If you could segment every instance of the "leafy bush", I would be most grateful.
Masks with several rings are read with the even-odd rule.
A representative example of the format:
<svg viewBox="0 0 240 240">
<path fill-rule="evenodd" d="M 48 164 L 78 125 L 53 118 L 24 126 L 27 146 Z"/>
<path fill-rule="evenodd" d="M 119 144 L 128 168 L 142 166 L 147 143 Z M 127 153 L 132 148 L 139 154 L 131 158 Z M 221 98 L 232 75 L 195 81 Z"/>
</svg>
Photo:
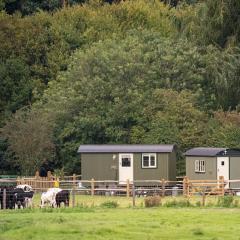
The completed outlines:
<svg viewBox="0 0 240 240">
<path fill-rule="evenodd" d="M 161 205 L 161 200 L 160 196 L 155 195 L 153 196 L 146 197 L 144 201 L 145 207 L 157 207 Z"/>
<path fill-rule="evenodd" d="M 233 207 L 239 207 L 239 200 L 234 200 L 233 203 Z"/>
<path fill-rule="evenodd" d="M 221 197 L 218 198 L 217 206 L 222 207 L 233 207 L 234 197 L 230 195 L 229 196 L 225 196 Z"/>
<path fill-rule="evenodd" d="M 169 207 L 188 207 L 192 206 L 189 200 L 180 200 L 178 201 L 175 199 L 171 201 L 167 201 L 164 205 L 164 206 Z"/>
<path fill-rule="evenodd" d="M 104 203 L 100 204 L 101 207 L 106 208 L 116 208 L 120 205 L 115 201 L 105 201 L 107 202 L 102 202 Z"/>
<path fill-rule="evenodd" d="M 197 206 L 195 207 L 201 207 L 201 205 L 202 205 L 200 201 L 197 201 L 195 205 Z"/>
<path fill-rule="evenodd" d="M 199 236 L 204 235 L 204 234 L 201 228 L 195 228 L 197 229 L 193 229 L 193 233 L 194 235 L 198 235 Z"/>
<path fill-rule="evenodd" d="M 215 207 L 215 203 L 211 201 L 209 202 L 207 202 L 206 206 L 209 207 Z"/>
</svg>

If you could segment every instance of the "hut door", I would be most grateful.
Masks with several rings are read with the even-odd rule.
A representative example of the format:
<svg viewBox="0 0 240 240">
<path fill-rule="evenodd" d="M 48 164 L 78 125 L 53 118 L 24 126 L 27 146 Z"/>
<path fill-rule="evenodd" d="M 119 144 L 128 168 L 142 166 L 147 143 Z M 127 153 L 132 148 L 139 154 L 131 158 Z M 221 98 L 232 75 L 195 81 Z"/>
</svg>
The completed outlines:
<svg viewBox="0 0 240 240">
<path fill-rule="evenodd" d="M 127 180 L 133 181 L 133 154 L 127 154 L 123 153 L 125 154 L 119 154 L 119 184 L 126 184 Z"/>
<path fill-rule="evenodd" d="M 217 174 L 218 180 L 220 176 L 223 176 L 224 178 L 224 180 L 229 180 L 229 158 L 227 157 L 218 157 L 217 160 Z M 229 184 L 227 184 L 225 188 L 229 188 Z"/>
</svg>

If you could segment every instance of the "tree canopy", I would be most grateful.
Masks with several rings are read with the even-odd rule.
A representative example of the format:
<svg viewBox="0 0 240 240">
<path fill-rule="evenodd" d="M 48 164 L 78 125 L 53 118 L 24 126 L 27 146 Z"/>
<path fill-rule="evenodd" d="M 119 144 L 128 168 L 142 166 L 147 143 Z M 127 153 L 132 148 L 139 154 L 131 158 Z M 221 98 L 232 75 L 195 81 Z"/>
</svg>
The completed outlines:
<svg viewBox="0 0 240 240">
<path fill-rule="evenodd" d="M 12 172 L 20 170 L 24 175 L 40 168 L 42 164 L 50 164 L 69 173 L 81 171 L 77 149 L 80 143 L 176 143 L 179 147 L 178 174 L 184 174 L 184 164 L 182 153 L 190 147 L 199 146 L 239 147 L 240 131 L 239 120 L 240 90 L 239 12 L 240 8 L 238 0 L 174 1 L 150 1 L 144 0 L 130 1 L 120 1 L 110 4 L 99 1 L 68 1 L 68 7 L 62 8 L 63 1 L 21 1 L 20 7 L 15 5 L 17 1 L 1 1 L 0 7 L 6 11 L 0 12 L 0 93 L 0 126 L 2 127 L 0 141 L 0 162 L 4 162 L 1 172 Z M 12 14 L 17 9 L 22 14 Z M 10 162 L 15 166 L 8 170 Z"/>
</svg>

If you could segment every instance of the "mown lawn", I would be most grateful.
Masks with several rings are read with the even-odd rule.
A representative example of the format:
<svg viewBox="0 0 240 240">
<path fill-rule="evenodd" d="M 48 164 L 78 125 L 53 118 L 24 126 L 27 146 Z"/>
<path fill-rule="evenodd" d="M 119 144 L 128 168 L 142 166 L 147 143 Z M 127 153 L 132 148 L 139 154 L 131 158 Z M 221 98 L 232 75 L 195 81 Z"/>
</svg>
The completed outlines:
<svg viewBox="0 0 240 240">
<path fill-rule="evenodd" d="M 96 207 L 85 208 L 79 207 L 77 208 L 59 209 L 10 210 L 0 212 L 0 240 L 27 240 L 31 239 L 42 240 L 53 240 L 102 239 L 106 240 L 129 239 L 139 240 L 162 239 L 209 239 L 213 240 L 228 239 L 240 239 L 240 209 L 202 208 L 168 208 L 164 207 L 154 208 L 121 208 L 112 209 Z"/>
</svg>

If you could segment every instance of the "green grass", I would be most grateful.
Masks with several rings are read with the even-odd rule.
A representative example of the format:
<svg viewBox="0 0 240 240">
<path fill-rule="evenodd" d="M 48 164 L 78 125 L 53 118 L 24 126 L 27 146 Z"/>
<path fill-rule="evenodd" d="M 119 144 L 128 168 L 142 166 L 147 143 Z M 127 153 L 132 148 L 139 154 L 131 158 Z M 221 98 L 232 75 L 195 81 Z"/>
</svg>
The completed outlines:
<svg viewBox="0 0 240 240">
<path fill-rule="evenodd" d="M 239 240 L 240 223 L 239 219 L 240 213 L 240 207 L 232 208 L 206 207 L 207 208 L 195 207 L 196 203 L 202 199 L 197 197 L 191 199 L 191 203 L 194 207 L 170 207 L 147 208 L 143 207 L 144 198 L 137 198 L 137 207 L 131 208 L 131 198 L 122 197 L 80 196 L 76 196 L 77 208 L 65 208 L 55 209 L 49 208 L 41 209 L 37 208 L 40 199 L 40 195 L 35 195 L 34 203 L 36 208 L 32 209 L 0 211 L 0 240 L 28 240 L 32 239 L 41 240 L 76 240 L 80 239 L 87 240 L 108 240 L 128 239 L 132 240 L 171 239 L 183 239 L 232 240 Z M 207 197 L 207 203 L 217 203 L 217 197 Z M 118 204 L 117 208 L 112 208 L 108 206 L 110 202 Z M 163 204 L 174 199 L 167 197 L 162 200 Z M 184 197 L 176 197 L 176 201 L 183 201 Z"/>
<path fill-rule="evenodd" d="M 132 197 L 128 198 L 123 196 L 94 196 L 94 197 L 87 195 L 76 195 L 75 198 L 75 206 L 93 207 L 97 207 L 102 205 L 104 203 L 109 201 L 113 201 L 118 203 L 119 207 L 125 208 L 128 207 L 132 207 Z M 167 202 L 173 201 L 174 199 L 179 202 L 180 201 L 187 201 L 185 200 L 187 199 L 182 196 L 177 196 L 179 197 L 166 197 L 161 200 L 162 204 L 164 204 Z M 206 205 L 212 206 L 214 205 L 216 206 L 218 202 L 218 197 L 216 196 L 208 196 L 206 199 Z M 190 198 L 190 203 L 193 205 L 197 205 L 197 204 L 201 205 L 202 200 L 202 196 L 195 196 Z M 34 208 L 39 208 L 40 204 L 40 194 L 35 194 L 34 197 Z M 144 197 L 136 197 L 136 206 L 139 207 L 143 207 L 144 205 Z M 235 201 L 236 201 L 240 200 L 240 198 L 239 197 L 235 197 Z M 70 196 L 70 206 L 72 206 L 72 199 Z M 239 206 L 240 208 L 240 204 L 239 202 Z"/>
<path fill-rule="evenodd" d="M 122 208 L 110 209 L 96 208 L 54 209 L 41 210 L 37 209 L 31 210 L 4 211 L 0 213 L 0 240 L 27 240 L 32 239 L 41 240 L 45 239 L 52 240 L 56 240 L 99 239 L 109 240 L 116 239 L 134 239 L 138 240 L 155 239 L 209 239 L 213 240 L 228 239 L 239 239 L 240 223 L 239 219 L 240 209 L 209 209 L 187 208 L 153 208 L 149 209 L 143 208 Z"/>
</svg>

